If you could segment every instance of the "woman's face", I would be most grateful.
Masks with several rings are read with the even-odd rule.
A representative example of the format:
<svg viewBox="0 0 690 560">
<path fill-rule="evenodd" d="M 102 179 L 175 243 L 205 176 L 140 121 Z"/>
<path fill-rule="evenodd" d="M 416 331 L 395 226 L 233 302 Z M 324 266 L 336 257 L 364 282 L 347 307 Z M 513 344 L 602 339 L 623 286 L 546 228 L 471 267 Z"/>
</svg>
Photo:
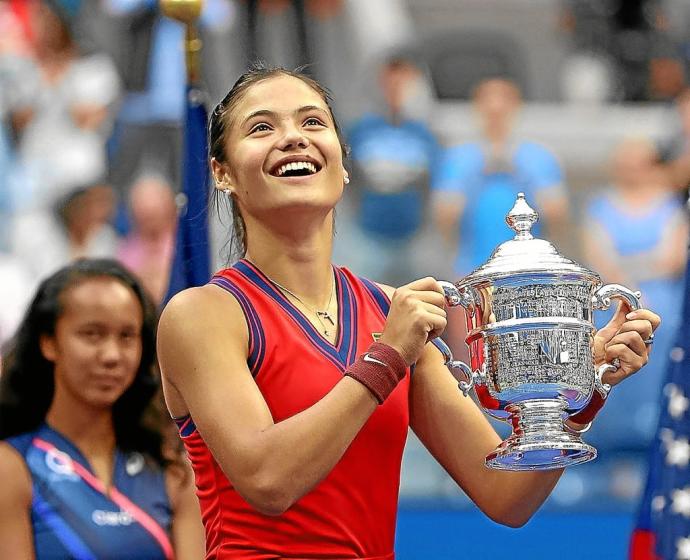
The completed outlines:
<svg viewBox="0 0 690 560">
<path fill-rule="evenodd" d="M 84 279 L 62 295 L 63 312 L 57 320 L 54 336 L 44 336 L 41 341 L 41 350 L 45 358 L 54 363 L 55 394 L 63 393 L 71 403 L 79 402 L 94 408 L 111 407 L 133 382 L 139 367 L 142 351 L 142 340 L 143 310 L 133 290 L 116 280 L 108 277 Z"/>
<path fill-rule="evenodd" d="M 284 218 L 285 214 L 276 214 L 276 210 L 313 209 L 330 211 L 342 195 L 345 172 L 343 167 L 341 147 L 329 109 L 319 94 L 300 79 L 285 75 L 280 75 L 259 82 L 248 89 L 230 114 L 225 140 L 226 163 L 222 164 L 214 163 L 214 173 L 218 189 L 230 189 L 245 215 L 265 216 L 272 215 Z"/>
<path fill-rule="evenodd" d="M 389 108 L 396 113 L 400 111 L 403 107 L 407 98 L 414 89 L 418 81 L 422 80 L 422 74 L 416 67 L 411 64 L 403 63 L 388 65 L 382 71 L 380 77 L 380 84 L 384 98 Z"/>
<path fill-rule="evenodd" d="M 501 79 L 490 79 L 479 86 L 474 99 L 476 109 L 483 120 L 489 125 L 502 124 L 510 124 L 520 108 L 521 102 L 519 90 L 509 82 Z"/>
</svg>

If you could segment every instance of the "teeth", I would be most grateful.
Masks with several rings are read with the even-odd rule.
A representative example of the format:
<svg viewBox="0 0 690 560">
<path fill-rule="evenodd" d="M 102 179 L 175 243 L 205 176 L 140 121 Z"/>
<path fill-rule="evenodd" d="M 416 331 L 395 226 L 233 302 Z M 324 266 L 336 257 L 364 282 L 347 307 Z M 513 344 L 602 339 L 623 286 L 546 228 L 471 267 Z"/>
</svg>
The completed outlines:
<svg viewBox="0 0 690 560">
<path fill-rule="evenodd" d="M 284 175 L 287 171 L 292 170 L 308 169 L 311 174 L 316 173 L 316 167 L 313 163 L 309 162 L 292 162 L 282 165 L 278 170 L 276 175 L 280 176 Z"/>
</svg>

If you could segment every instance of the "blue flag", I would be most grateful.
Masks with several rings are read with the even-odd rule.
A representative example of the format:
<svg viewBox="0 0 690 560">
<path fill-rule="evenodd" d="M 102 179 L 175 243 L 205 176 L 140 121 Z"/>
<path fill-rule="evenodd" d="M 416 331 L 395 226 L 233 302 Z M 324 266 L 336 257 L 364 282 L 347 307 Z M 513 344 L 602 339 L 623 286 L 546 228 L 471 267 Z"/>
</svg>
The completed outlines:
<svg viewBox="0 0 690 560">
<path fill-rule="evenodd" d="M 686 271 L 682 322 L 669 356 L 667 375 L 662 392 L 662 405 L 658 429 L 651 451 L 648 478 L 636 526 L 631 539 L 630 560 L 690 560 L 690 258 Z"/>
<path fill-rule="evenodd" d="M 206 284 L 210 278 L 211 273 L 208 210 L 209 182 L 209 171 L 207 161 L 207 138 L 206 134 L 207 112 L 202 92 L 196 86 L 188 86 L 187 91 L 186 115 L 184 131 L 183 182 L 180 196 L 178 224 L 175 255 L 171 271 L 168 291 L 165 299 L 165 303 L 178 292 L 186 288 Z"/>
</svg>

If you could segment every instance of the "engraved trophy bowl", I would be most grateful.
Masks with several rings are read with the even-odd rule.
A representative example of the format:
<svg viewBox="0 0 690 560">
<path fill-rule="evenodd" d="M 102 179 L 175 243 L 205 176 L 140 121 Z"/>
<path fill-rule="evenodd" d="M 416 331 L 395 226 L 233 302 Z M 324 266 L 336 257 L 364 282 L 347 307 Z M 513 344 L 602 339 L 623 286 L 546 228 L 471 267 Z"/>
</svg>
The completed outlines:
<svg viewBox="0 0 690 560">
<path fill-rule="evenodd" d="M 516 234 L 514 238 L 499 245 L 487 262 L 456 283 L 441 282 L 449 306 L 463 306 L 467 325 L 470 365 L 454 360 L 445 343 L 439 344 L 451 371 L 457 370 L 460 387 L 465 396 L 473 386 L 481 407 L 490 415 L 510 423 L 513 433 L 485 458 L 490 468 L 515 471 L 555 469 L 588 461 L 596 458 L 596 449 L 583 441 L 580 434 L 567 428 L 564 420 L 586 407 L 596 390 L 605 398 L 611 388 L 602 382 L 603 372 L 617 370 L 617 364 L 605 364 L 596 369 L 593 358 L 593 342 L 595 329 L 592 318 L 594 310 L 608 309 L 612 299 L 623 299 L 631 309 L 639 308 L 640 293 L 616 284 L 603 285 L 598 274 L 559 254 L 550 242 L 532 236 L 530 229 L 539 216 L 527 203 L 523 193 L 519 193 L 515 204 L 506 217 L 506 221 Z"/>
</svg>

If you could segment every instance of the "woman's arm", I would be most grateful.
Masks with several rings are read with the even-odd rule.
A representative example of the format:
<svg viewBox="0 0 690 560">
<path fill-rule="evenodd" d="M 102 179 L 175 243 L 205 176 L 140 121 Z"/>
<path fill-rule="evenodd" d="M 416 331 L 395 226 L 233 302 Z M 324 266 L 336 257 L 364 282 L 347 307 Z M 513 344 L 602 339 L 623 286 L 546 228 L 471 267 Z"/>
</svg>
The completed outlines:
<svg viewBox="0 0 690 560">
<path fill-rule="evenodd" d="M 20 560 L 31 560 L 35 558 L 32 529 L 30 517 L 30 506 L 32 498 L 32 486 L 31 477 L 22 458 L 15 449 L 5 442 L 0 442 L 0 480 L 6 481 L 0 487 L 0 558 L 8 558 Z"/>
<path fill-rule="evenodd" d="M 239 304 L 215 285 L 185 291 L 174 298 L 162 313 L 159 329 L 159 358 L 165 382 L 180 396 L 200 432 L 222 469 L 245 500 L 264 514 L 279 515 L 320 482 L 333 468 L 378 404 L 372 393 L 362 384 L 347 375 L 317 403 L 292 417 L 275 424 L 265 401 L 246 364 L 248 340 L 247 327 Z M 436 292 L 427 293 L 424 288 L 434 280 L 425 279 L 399 289 L 394 320 L 387 322 L 381 341 L 397 349 L 409 364 L 415 361 L 429 332 L 445 328 L 445 318 L 426 309 L 428 299 L 443 298 Z M 176 415 L 183 411 L 178 408 L 170 411 Z"/>
<path fill-rule="evenodd" d="M 204 557 L 205 551 L 205 539 L 198 501 L 195 495 L 194 475 L 188 465 L 172 464 L 166 471 L 166 485 L 173 512 L 172 535 L 173 546 L 176 560 L 197 560 Z"/>
<path fill-rule="evenodd" d="M 376 401 L 364 386 L 352 379 L 345 378 L 323 399 L 303 412 L 276 424 L 261 393 L 246 364 L 248 337 L 246 323 L 238 303 L 214 285 L 183 292 L 172 300 L 162 314 L 158 333 L 159 359 L 164 377 L 181 396 L 201 435 L 225 474 L 247 502 L 265 515 L 279 515 L 326 476 L 342 455 L 363 424 L 376 408 Z"/>
<path fill-rule="evenodd" d="M 496 522 L 513 527 L 518 527 L 526 523 L 550 493 L 562 474 L 562 470 L 534 472 L 512 472 L 493 470 L 485 466 L 484 458 L 502 442 L 485 416 L 471 398 L 463 396 L 458 388 L 458 384 L 444 364 L 440 352 L 432 345 L 427 345 L 423 357 L 418 361 L 411 381 L 410 398 L 410 425 L 422 442 L 455 481 L 484 513 Z"/>
<path fill-rule="evenodd" d="M 410 386 L 410 425 L 424 445 L 481 510 L 496 522 L 515 527 L 523 525 L 546 499 L 560 477 L 563 470 L 534 473 L 517 473 L 492 470 L 484 465 L 484 457 L 497 447 L 501 439 L 472 399 L 461 394 L 457 382 L 444 364 L 442 355 L 433 344 L 427 344 L 416 363 Z M 390 298 L 394 298 L 394 289 L 388 286 L 380 285 Z"/>
</svg>

